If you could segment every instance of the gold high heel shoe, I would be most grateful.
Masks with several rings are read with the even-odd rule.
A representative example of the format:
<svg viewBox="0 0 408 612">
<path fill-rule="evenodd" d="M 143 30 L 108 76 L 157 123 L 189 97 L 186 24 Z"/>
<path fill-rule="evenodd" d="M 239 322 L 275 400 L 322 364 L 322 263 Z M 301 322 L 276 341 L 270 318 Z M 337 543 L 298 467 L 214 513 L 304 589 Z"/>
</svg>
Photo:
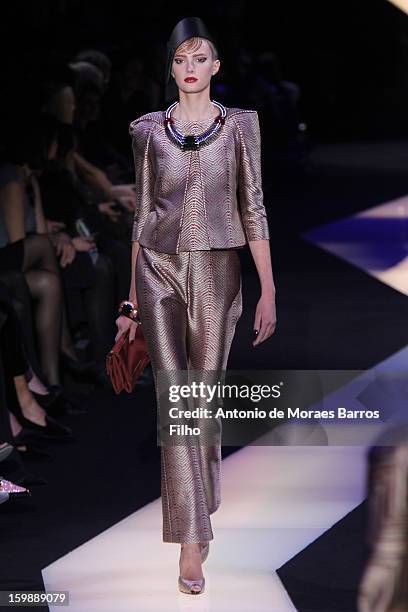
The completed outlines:
<svg viewBox="0 0 408 612">
<path fill-rule="evenodd" d="M 179 575 L 178 582 L 178 587 L 180 592 L 187 594 L 198 595 L 203 593 L 205 589 L 205 578 L 193 579 L 187 579 Z M 200 542 L 200 546 L 201 562 L 202 562 L 206 559 L 208 555 L 209 543 L 207 542 L 202 545 Z M 197 586 L 199 589 L 198 591 Z"/>
<path fill-rule="evenodd" d="M 200 579 L 192 580 L 185 579 L 179 576 L 178 581 L 178 587 L 180 592 L 187 594 L 198 595 L 203 593 L 205 589 L 205 579 L 204 577 Z M 194 590 L 194 587 L 198 587 L 196 586 L 200 587 L 200 590 Z"/>
</svg>

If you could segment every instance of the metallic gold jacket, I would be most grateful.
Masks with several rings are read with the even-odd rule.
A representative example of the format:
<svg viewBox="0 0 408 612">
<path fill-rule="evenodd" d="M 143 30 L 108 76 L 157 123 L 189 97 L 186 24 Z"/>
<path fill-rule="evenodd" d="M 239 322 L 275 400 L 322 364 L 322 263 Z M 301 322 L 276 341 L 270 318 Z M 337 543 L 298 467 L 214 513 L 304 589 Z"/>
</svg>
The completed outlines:
<svg viewBox="0 0 408 612">
<path fill-rule="evenodd" d="M 134 156 L 137 203 L 134 218 L 132 239 L 144 246 L 161 252 L 174 253 L 184 251 L 235 248 L 244 246 L 249 241 L 269 238 L 268 222 L 263 200 L 261 172 L 261 147 L 258 115 L 256 111 L 228 107 L 225 122 L 215 140 L 197 150 L 182 150 L 169 138 L 164 125 L 165 112 L 161 111 L 144 114 L 129 125 Z"/>
</svg>

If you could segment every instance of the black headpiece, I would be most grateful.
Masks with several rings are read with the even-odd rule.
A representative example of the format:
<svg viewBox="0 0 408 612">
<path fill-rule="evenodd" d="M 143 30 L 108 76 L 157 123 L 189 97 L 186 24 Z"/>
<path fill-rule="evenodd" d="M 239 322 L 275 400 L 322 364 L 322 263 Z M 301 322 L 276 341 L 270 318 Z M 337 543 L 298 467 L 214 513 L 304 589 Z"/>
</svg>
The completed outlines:
<svg viewBox="0 0 408 612">
<path fill-rule="evenodd" d="M 216 44 L 214 39 L 203 22 L 199 17 L 187 17 L 178 22 L 174 28 L 167 43 L 167 56 L 165 78 L 165 97 L 167 102 L 177 98 L 178 89 L 174 79 L 171 77 L 172 65 L 176 49 L 184 42 L 190 38 L 195 37 L 205 38 Z"/>
</svg>

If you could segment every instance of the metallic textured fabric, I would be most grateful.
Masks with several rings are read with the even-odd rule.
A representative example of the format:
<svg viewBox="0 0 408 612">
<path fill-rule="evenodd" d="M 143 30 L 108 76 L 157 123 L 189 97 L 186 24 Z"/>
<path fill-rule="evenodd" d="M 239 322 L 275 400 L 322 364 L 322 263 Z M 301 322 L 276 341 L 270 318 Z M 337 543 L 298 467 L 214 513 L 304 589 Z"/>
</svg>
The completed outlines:
<svg viewBox="0 0 408 612">
<path fill-rule="evenodd" d="M 240 260 L 236 250 L 200 250 L 171 254 L 157 251 L 141 246 L 139 250 L 136 267 L 136 287 L 140 318 L 149 352 L 157 391 L 157 370 L 225 370 L 236 324 L 242 312 L 242 302 Z M 213 539 L 210 516 L 220 505 L 220 473 L 221 453 L 220 444 L 204 446 L 161 446 L 161 482 L 163 517 L 163 541 L 194 543 Z"/>
<path fill-rule="evenodd" d="M 235 248 L 243 247 L 249 241 L 269 238 L 269 229 L 263 198 L 261 171 L 261 149 L 259 121 L 257 111 L 228 108 L 224 126 L 214 141 L 196 151 L 182 151 L 167 135 L 164 124 L 165 112 L 159 111 L 146 114 L 132 122 L 129 127 L 134 155 L 137 202 L 134 218 L 132 239 L 144 246 L 160 252 L 175 253 L 187 251 Z M 176 120 L 175 126 L 184 134 L 204 132 L 212 123 L 213 118 L 198 122 L 188 122 Z"/>
</svg>

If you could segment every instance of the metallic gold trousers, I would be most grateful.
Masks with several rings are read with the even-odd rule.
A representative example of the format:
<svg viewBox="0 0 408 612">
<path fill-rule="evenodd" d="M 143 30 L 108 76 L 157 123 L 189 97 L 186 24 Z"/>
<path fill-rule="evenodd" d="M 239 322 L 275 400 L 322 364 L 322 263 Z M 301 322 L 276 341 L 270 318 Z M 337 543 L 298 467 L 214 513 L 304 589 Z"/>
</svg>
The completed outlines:
<svg viewBox="0 0 408 612">
<path fill-rule="evenodd" d="M 136 288 L 140 316 L 149 353 L 157 391 L 157 374 L 159 369 L 170 370 L 225 370 L 236 324 L 242 313 L 241 273 L 239 256 L 236 250 L 219 250 L 187 251 L 174 254 L 160 252 L 140 246 L 136 268 Z M 161 485 L 163 520 L 163 542 L 194 543 L 213 539 L 210 516 L 220 505 L 220 477 L 221 449 L 220 444 L 212 445 L 193 445 L 161 446 Z"/>
</svg>

